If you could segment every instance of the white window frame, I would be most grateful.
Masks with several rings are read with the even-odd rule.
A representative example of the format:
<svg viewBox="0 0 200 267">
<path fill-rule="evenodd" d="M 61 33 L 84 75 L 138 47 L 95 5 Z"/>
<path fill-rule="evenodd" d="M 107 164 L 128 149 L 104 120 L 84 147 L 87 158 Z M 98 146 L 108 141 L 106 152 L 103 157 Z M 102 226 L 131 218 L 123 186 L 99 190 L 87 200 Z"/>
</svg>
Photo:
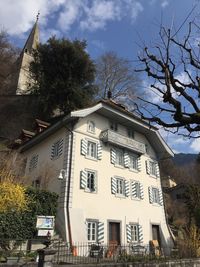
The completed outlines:
<svg viewBox="0 0 200 267">
<path fill-rule="evenodd" d="M 130 170 L 138 171 L 138 156 L 137 156 L 134 154 L 133 153 L 129 153 L 130 165 L 129 166 Z M 133 167 L 134 163 L 133 165 L 134 162 L 135 160 L 135 167 Z"/>
<path fill-rule="evenodd" d="M 130 223 L 129 226 L 130 224 L 131 236 L 131 242 L 134 243 L 138 243 L 140 242 L 139 237 L 139 224 L 137 223 Z"/>
<path fill-rule="evenodd" d="M 96 220 L 92 220 L 88 219 L 87 222 L 87 239 L 89 243 L 97 243 L 98 235 L 98 221 Z"/>
<path fill-rule="evenodd" d="M 121 196 L 125 197 L 125 179 L 121 177 L 115 177 L 116 181 L 116 196 Z"/>
<path fill-rule="evenodd" d="M 148 163 L 149 165 L 149 171 L 150 175 L 156 177 L 157 175 L 157 162 L 151 160 L 150 159 Z"/>
<path fill-rule="evenodd" d="M 88 121 L 87 124 L 87 130 L 89 133 L 93 133 L 94 135 L 95 131 L 95 125 L 94 121 Z"/>
<path fill-rule="evenodd" d="M 133 182 L 137 185 L 136 192 L 136 197 L 137 199 L 141 199 L 140 185 L 140 182 L 136 181 Z"/>
<path fill-rule="evenodd" d="M 97 155 L 98 151 L 97 142 L 89 140 L 87 140 L 87 149 L 86 158 L 97 160 Z M 91 149 L 89 145 L 91 144 L 95 146 L 95 150 L 94 151 L 92 150 Z"/>
<path fill-rule="evenodd" d="M 115 148 L 116 159 L 115 162 L 115 166 L 124 167 L 124 153 L 123 149 L 117 148 Z"/>
<path fill-rule="evenodd" d="M 152 194 L 152 200 L 154 204 L 160 204 L 160 200 L 159 189 L 155 187 L 153 187 L 151 188 Z"/>
<path fill-rule="evenodd" d="M 96 189 L 97 185 L 97 171 L 89 169 L 84 170 L 87 172 L 87 182 L 85 190 L 87 192 L 92 192 L 90 193 L 95 192 L 93 193 L 97 192 L 97 187 Z M 92 174 L 94 175 L 93 179 L 94 179 L 93 183 L 93 187 L 92 189 L 89 185 L 88 187 L 89 183 L 90 183 L 91 186 L 91 181 L 89 182 L 88 180 L 92 178 L 88 176 L 90 175 L 88 174 Z"/>
</svg>

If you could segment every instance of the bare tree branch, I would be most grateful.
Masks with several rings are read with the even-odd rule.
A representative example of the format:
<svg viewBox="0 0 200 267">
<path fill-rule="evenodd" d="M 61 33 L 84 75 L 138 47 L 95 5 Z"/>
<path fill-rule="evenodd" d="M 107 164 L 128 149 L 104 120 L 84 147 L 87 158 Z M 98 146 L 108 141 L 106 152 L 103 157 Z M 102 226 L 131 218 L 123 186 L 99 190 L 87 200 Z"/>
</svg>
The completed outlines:
<svg viewBox="0 0 200 267">
<path fill-rule="evenodd" d="M 143 54 L 138 56 L 139 62 L 143 65 L 135 72 L 142 72 L 146 74 L 151 84 L 149 90 L 152 88 L 160 97 L 160 102 L 154 102 L 153 98 L 147 99 L 143 97 L 139 98 L 141 102 L 145 103 L 145 106 L 137 106 L 136 110 L 137 110 L 142 118 L 147 120 L 151 123 L 155 123 L 168 129 L 177 128 L 179 133 L 189 138 L 199 136 L 200 128 L 200 64 L 199 57 L 200 51 L 199 46 L 195 46 L 193 36 L 195 23 L 189 23 L 187 32 L 185 37 L 180 42 L 176 34 L 171 33 L 171 30 L 161 27 L 159 34 L 161 42 L 153 48 L 147 47 L 143 47 Z"/>
</svg>

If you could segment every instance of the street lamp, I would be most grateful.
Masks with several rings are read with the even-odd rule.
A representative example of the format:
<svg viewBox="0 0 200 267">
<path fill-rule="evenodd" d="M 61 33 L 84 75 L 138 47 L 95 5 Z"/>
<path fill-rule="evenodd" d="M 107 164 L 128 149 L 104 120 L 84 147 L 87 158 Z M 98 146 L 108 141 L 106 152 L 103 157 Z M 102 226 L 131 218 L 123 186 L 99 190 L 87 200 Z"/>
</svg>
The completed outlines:
<svg viewBox="0 0 200 267">
<path fill-rule="evenodd" d="M 61 169 L 58 177 L 59 180 L 62 180 L 66 179 L 66 170 L 65 169 Z"/>
</svg>

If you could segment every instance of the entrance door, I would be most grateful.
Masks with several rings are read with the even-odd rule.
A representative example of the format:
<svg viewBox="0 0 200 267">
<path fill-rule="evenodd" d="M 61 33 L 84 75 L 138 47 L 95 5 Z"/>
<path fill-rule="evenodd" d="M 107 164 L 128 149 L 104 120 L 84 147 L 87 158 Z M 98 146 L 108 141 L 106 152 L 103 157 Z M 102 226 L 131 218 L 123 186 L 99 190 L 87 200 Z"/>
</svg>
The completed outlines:
<svg viewBox="0 0 200 267">
<path fill-rule="evenodd" d="M 120 245 L 120 223 L 116 222 L 109 222 L 109 245 L 117 246 Z"/>
<path fill-rule="evenodd" d="M 159 244 L 160 248 L 161 246 L 160 232 L 159 225 L 152 225 L 152 238 L 153 240 L 157 240 Z"/>
</svg>

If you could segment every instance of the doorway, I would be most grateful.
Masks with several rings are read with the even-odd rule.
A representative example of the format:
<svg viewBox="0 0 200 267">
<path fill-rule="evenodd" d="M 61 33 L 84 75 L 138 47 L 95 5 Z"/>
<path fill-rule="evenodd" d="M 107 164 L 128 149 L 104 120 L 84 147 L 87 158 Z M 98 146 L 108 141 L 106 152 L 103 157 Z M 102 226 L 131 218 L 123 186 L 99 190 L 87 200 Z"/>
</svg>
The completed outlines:
<svg viewBox="0 0 200 267">
<path fill-rule="evenodd" d="M 152 238 L 153 240 L 157 240 L 160 247 L 161 247 L 161 243 L 160 232 L 160 226 L 158 225 L 152 225 Z"/>
<path fill-rule="evenodd" d="M 109 222 L 109 245 L 117 246 L 120 245 L 121 241 L 120 243 L 120 222 Z"/>
</svg>

